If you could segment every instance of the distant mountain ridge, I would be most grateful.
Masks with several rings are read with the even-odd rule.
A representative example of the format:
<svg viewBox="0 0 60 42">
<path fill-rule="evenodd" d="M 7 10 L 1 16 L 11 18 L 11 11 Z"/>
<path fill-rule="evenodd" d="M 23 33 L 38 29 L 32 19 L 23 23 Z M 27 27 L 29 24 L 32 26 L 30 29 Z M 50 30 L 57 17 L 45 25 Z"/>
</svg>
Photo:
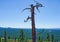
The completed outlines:
<svg viewBox="0 0 60 42">
<path fill-rule="evenodd" d="M 10 36 L 12 38 L 16 38 L 14 37 L 18 38 L 20 34 L 20 30 L 23 28 L 18 29 L 20 28 L 9 28 L 11 27 L 8 28 L 0 27 L 0 37 L 4 37 L 4 31 L 8 32 L 7 33 L 7 36 Z M 54 34 L 55 38 L 58 38 L 57 36 L 60 36 L 60 29 L 44 29 L 44 32 L 40 35 L 42 35 L 42 38 L 46 38 L 46 33 L 47 33 L 51 34 L 49 35 Z M 25 36 L 28 38 L 32 38 L 32 33 L 31 29 L 24 29 Z M 38 38 L 38 33 L 42 31 L 42 29 L 36 29 L 36 34 Z M 60 38 L 59 38 L 59 39 L 60 39 Z"/>
</svg>

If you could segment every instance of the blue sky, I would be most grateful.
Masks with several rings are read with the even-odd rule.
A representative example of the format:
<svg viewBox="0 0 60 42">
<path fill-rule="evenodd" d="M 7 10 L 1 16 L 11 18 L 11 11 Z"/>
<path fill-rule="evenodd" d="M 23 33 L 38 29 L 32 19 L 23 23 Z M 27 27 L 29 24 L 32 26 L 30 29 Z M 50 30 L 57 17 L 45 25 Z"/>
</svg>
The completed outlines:
<svg viewBox="0 0 60 42">
<path fill-rule="evenodd" d="M 20 28 L 31 28 L 31 21 L 29 20 L 26 24 L 24 21 L 27 17 L 31 15 L 29 10 L 27 10 L 23 12 L 21 11 L 25 8 L 30 7 L 30 4 L 34 4 L 35 6 L 35 2 L 32 0 L 0 0 L 0 27 L 13 27 L 17 28 L 15 27 Z M 35 14 L 36 12 L 35 17 L 35 22 L 36 28 L 60 28 L 60 0 L 35 0 L 37 1 L 45 6 L 46 7 L 39 8 L 40 12 L 40 14 L 35 8 Z"/>
</svg>

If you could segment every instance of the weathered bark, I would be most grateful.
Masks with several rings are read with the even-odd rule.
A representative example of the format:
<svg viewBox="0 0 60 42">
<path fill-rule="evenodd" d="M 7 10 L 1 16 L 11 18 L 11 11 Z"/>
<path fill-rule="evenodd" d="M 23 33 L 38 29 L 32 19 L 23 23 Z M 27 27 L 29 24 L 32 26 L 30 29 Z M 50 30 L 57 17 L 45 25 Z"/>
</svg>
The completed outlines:
<svg viewBox="0 0 60 42">
<path fill-rule="evenodd" d="M 36 42 L 36 36 L 35 25 L 34 14 L 34 7 L 35 6 L 31 5 L 31 16 L 32 28 L 32 42 Z"/>
</svg>

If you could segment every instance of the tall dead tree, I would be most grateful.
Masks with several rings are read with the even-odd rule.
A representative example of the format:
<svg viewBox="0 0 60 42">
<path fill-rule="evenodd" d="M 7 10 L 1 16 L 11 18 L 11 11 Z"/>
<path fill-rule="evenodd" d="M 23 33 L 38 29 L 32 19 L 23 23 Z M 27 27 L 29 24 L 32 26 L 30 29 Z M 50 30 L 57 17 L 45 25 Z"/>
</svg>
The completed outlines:
<svg viewBox="0 0 60 42">
<path fill-rule="evenodd" d="M 23 21 L 26 22 L 30 19 L 31 19 L 32 27 L 32 42 L 36 42 L 36 35 L 35 24 L 34 13 L 35 13 L 34 10 L 36 6 L 36 8 L 39 12 L 38 8 L 41 7 L 43 7 L 43 5 L 38 3 L 38 2 L 35 1 L 36 3 L 35 7 L 32 3 L 30 7 L 31 8 L 26 8 L 22 11 L 29 9 L 31 12 L 31 17 L 27 16 L 29 17 L 25 20 Z"/>
</svg>

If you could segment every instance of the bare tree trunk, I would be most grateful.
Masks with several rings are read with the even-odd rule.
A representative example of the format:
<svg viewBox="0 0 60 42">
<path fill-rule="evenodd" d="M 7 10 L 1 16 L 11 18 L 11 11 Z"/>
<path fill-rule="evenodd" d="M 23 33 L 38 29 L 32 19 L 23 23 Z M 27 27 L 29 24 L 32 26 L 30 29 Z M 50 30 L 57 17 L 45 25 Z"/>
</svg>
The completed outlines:
<svg viewBox="0 0 60 42">
<path fill-rule="evenodd" d="M 35 25 L 34 14 L 34 6 L 32 6 L 31 9 L 31 15 L 32 27 L 32 42 L 36 42 L 36 36 Z"/>
<path fill-rule="evenodd" d="M 36 35 L 35 26 L 34 19 L 34 15 L 32 13 L 32 39 L 33 41 L 31 42 L 36 42 Z"/>
</svg>

